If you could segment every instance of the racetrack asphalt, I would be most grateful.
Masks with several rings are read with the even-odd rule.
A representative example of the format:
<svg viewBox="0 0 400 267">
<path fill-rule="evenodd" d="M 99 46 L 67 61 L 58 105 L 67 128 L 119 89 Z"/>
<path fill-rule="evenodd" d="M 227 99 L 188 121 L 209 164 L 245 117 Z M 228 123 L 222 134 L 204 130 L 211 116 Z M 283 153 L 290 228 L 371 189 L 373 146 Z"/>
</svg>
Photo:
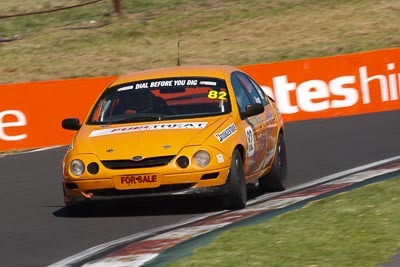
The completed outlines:
<svg viewBox="0 0 400 267">
<path fill-rule="evenodd" d="M 383 267 L 399 267 L 400 265 L 400 248 L 399 248 L 389 261 L 382 264 L 380 265 Z"/>
<path fill-rule="evenodd" d="M 161 267 L 172 261 L 191 255 L 193 251 L 212 242 L 222 232 L 235 227 L 264 222 L 289 211 L 303 207 L 310 202 L 367 185 L 400 176 L 400 156 L 396 157 L 329 176 L 307 184 L 267 197 L 266 195 L 260 196 L 256 201 L 251 201 L 246 209 L 220 213 L 199 221 L 195 221 L 186 225 L 165 231 L 149 237 L 122 244 L 116 247 L 112 247 L 99 255 L 95 254 L 91 257 L 85 256 L 81 262 L 79 258 L 69 259 L 73 266 L 116 266 L 142 266 Z"/>
<path fill-rule="evenodd" d="M 2 183 L 0 190 L 2 201 L 0 205 L 0 262 L 0 266 L 46 266 L 84 250 L 120 238 L 167 225 L 174 224 L 215 210 L 206 207 L 202 201 L 134 203 L 130 202 L 111 206 L 103 206 L 90 217 L 72 218 L 67 216 L 62 202 L 61 179 L 61 159 L 67 147 L 62 147 L 34 153 L 4 156 L 0 160 L 0 176 Z M 399 122 L 400 110 L 366 115 L 286 123 L 286 136 L 289 170 L 289 188 L 318 178 L 390 157 L 398 156 L 400 149 L 400 126 Z"/>
</svg>

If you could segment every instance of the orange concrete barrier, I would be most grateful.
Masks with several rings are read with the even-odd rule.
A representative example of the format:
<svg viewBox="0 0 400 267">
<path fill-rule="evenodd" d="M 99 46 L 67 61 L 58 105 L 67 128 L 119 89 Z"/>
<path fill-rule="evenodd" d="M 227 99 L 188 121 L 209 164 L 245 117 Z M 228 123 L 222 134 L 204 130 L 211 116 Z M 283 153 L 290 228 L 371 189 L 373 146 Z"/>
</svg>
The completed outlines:
<svg viewBox="0 0 400 267">
<path fill-rule="evenodd" d="M 391 49 L 337 56 L 293 61 L 243 66 L 239 67 L 250 74 L 276 102 L 286 122 L 339 116 L 343 116 L 400 109 L 400 48 Z M 101 92 L 115 77 L 101 77 L 99 78 L 90 78 L 15 84 L 8 84 L 0 85 L 0 151 L 5 151 L 13 149 L 27 149 L 69 144 L 75 132 L 61 129 L 61 119 L 68 117 L 78 117 L 83 120 L 90 108 Z"/>
<path fill-rule="evenodd" d="M 400 109 L 399 95 L 400 91 L 400 48 L 321 58 L 245 66 L 241 68 L 252 76 L 265 90 L 268 94 L 274 97 L 283 115 L 286 122 L 293 121 L 351 115 Z"/>
<path fill-rule="evenodd" d="M 74 134 L 74 131 L 67 131 L 61 128 L 61 122 L 63 118 L 70 117 L 78 117 L 83 121 L 89 109 L 100 93 L 115 77 L 104 77 L 102 78 L 74 79 L 68 80 L 13 84 L 0 85 L 0 151 L 4 151 L 14 149 L 21 149 L 38 148 L 65 144 L 69 144 Z"/>
</svg>

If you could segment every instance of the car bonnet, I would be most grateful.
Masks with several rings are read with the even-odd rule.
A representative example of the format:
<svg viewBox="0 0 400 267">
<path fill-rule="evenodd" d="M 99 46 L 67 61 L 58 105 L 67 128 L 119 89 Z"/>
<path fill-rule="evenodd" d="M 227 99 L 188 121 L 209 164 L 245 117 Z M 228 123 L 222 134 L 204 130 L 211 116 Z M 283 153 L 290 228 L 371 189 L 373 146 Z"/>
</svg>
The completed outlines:
<svg viewBox="0 0 400 267">
<path fill-rule="evenodd" d="M 160 121 L 149 123 L 141 123 L 118 125 L 112 125 L 105 127 L 89 125 L 84 125 L 78 133 L 74 143 L 76 153 L 92 153 L 97 155 L 101 160 L 122 159 L 129 158 L 135 155 L 139 155 L 144 158 L 157 156 L 176 155 L 184 147 L 190 145 L 200 145 L 204 143 L 230 116 L 229 114 L 221 116 L 193 119 L 181 121 Z"/>
</svg>

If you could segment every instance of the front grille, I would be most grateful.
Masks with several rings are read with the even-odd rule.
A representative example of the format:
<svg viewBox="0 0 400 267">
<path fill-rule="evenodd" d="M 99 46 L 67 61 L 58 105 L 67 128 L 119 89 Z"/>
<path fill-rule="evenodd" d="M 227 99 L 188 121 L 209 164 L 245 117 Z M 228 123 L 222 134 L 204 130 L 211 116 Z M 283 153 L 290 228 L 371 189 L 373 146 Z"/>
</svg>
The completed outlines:
<svg viewBox="0 0 400 267">
<path fill-rule="evenodd" d="M 91 190 L 90 193 L 92 193 L 96 196 L 110 197 L 113 196 L 127 196 L 152 194 L 163 193 L 170 193 L 177 192 L 188 189 L 194 186 L 197 183 L 187 183 L 185 184 L 178 184 L 166 185 L 162 185 L 156 188 L 142 189 L 123 190 L 111 189 L 107 189 Z"/>
<path fill-rule="evenodd" d="M 163 166 L 168 164 L 175 156 L 176 155 L 171 155 L 167 156 L 162 156 L 158 157 L 146 158 L 140 161 L 126 160 L 106 160 L 100 162 L 107 168 L 110 169 L 130 169 L 137 168 L 152 167 Z"/>
</svg>

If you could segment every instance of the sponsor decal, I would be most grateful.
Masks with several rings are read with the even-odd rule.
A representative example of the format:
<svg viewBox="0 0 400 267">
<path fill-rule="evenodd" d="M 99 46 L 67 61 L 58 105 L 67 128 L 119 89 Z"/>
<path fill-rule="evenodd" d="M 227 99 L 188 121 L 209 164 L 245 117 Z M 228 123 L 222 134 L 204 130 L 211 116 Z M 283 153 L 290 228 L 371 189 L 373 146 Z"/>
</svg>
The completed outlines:
<svg viewBox="0 0 400 267">
<path fill-rule="evenodd" d="M 121 176 L 120 178 L 120 181 L 122 185 L 125 184 L 129 185 L 129 186 L 133 184 L 148 183 L 153 183 L 157 182 L 157 176 L 155 175 L 129 175 L 125 176 Z"/>
<path fill-rule="evenodd" d="M 218 163 L 223 163 L 224 162 L 224 158 L 222 154 L 217 154 L 219 155 L 216 155 Z"/>
<path fill-rule="evenodd" d="M 132 85 L 132 88 L 136 89 L 140 89 L 157 88 L 163 87 L 184 86 L 197 86 L 198 84 L 198 80 L 194 79 L 171 79 L 169 80 L 149 81 L 139 82 L 134 85 Z"/>
<path fill-rule="evenodd" d="M 249 126 L 250 127 L 246 127 L 245 132 L 247 140 L 248 146 L 246 153 L 246 156 L 249 157 L 253 156 L 254 154 L 255 149 L 254 142 L 254 133 L 251 127 Z"/>
<path fill-rule="evenodd" d="M 208 122 L 189 122 L 185 123 L 170 123 L 158 124 L 138 125 L 134 126 L 122 127 L 108 129 L 96 130 L 92 131 L 89 137 L 94 137 L 106 135 L 125 133 L 132 132 L 141 131 L 160 130 L 164 130 L 187 129 L 202 129 L 206 127 L 207 123 Z"/>
<path fill-rule="evenodd" d="M 202 85 L 212 86 L 216 86 L 218 84 L 216 82 L 208 81 L 200 81 L 199 84 Z"/>
<path fill-rule="evenodd" d="M 236 132 L 237 130 L 237 129 L 233 122 L 231 125 L 230 125 L 222 131 L 220 133 L 216 133 L 215 135 L 219 142 L 221 143 L 223 142 Z"/>
<path fill-rule="evenodd" d="M 131 84 L 131 86 L 127 86 L 119 88 L 117 91 L 125 91 L 133 89 L 134 88 Z"/>
</svg>

